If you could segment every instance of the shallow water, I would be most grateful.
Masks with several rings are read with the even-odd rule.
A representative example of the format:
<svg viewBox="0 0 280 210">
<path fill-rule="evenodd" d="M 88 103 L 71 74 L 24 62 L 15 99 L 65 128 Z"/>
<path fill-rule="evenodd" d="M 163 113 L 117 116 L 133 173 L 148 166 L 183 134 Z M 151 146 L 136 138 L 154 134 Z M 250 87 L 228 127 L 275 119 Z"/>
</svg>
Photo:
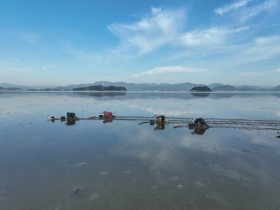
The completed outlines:
<svg viewBox="0 0 280 210">
<path fill-rule="evenodd" d="M 192 118 L 197 117 L 224 119 L 267 120 L 280 121 L 280 94 L 255 93 L 251 94 L 223 93 L 197 96 L 184 93 L 131 93 L 115 95 L 110 94 L 62 93 L 0 93 L 0 100 L 0 209 L 51 209 L 55 210 L 74 209 L 146 209 L 159 210 L 174 209 L 280 209 L 280 176 L 280 142 L 278 130 L 270 130 L 227 127 L 229 128 L 211 127 L 202 135 L 197 135 L 186 127 L 174 129 L 172 122 L 162 130 L 148 124 L 137 125 L 140 121 L 116 120 L 108 124 L 98 120 L 80 120 L 70 127 L 59 121 L 51 122 L 47 120 L 49 116 L 60 117 L 68 111 L 74 112 L 80 117 L 96 116 L 105 110 L 111 111 L 118 116 L 152 116 L 156 114 L 164 114 L 167 118 L 178 117 Z"/>
</svg>

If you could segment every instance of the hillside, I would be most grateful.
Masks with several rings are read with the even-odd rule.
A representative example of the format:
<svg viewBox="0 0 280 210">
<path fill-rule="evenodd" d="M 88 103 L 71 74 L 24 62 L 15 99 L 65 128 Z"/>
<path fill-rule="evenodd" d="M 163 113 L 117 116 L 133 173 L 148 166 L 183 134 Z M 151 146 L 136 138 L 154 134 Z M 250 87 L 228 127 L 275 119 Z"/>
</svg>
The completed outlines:
<svg viewBox="0 0 280 210">
<path fill-rule="evenodd" d="M 212 90 L 215 91 L 238 91 L 239 89 L 230 85 L 220 85 L 218 86 L 213 88 Z"/>
<path fill-rule="evenodd" d="M 280 91 L 280 85 L 277 86 L 271 89 L 274 91 Z"/>
</svg>

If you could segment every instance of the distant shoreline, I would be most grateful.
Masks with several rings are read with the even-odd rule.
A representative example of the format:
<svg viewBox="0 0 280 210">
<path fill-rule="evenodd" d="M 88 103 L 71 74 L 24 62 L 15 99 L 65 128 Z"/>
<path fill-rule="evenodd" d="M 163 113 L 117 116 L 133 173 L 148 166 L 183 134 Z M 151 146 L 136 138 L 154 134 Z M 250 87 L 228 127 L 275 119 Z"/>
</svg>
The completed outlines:
<svg viewBox="0 0 280 210">
<path fill-rule="evenodd" d="M 208 92 L 208 90 L 212 92 L 216 92 L 221 91 L 221 92 L 236 91 L 247 91 L 251 92 L 258 91 L 280 91 L 280 85 L 276 86 L 269 86 L 243 85 L 231 85 L 219 83 L 214 83 L 206 85 L 205 84 L 191 83 L 188 82 L 171 84 L 169 83 L 134 83 L 120 82 L 100 81 L 87 84 L 73 84 L 61 86 L 49 86 L 39 85 L 35 86 L 29 85 L 18 85 L 7 83 L 0 83 L 0 91 L 17 91 L 21 90 L 28 91 L 72 91 L 76 90 L 81 91 L 127 91 L 140 91 L 171 92 L 175 91 L 176 92 L 187 92 L 191 90 L 194 92 Z"/>
<path fill-rule="evenodd" d="M 56 90 L 58 91 L 52 90 L 49 91 L 45 90 L 0 90 L 0 93 L 45 93 L 187 93 L 194 94 L 207 93 L 211 94 L 216 93 L 280 93 L 280 91 L 276 90 L 266 90 L 258 91 L 259 90 L 244 91 L 200 91 L 160 91 L 145 90 L 143 91 L 138 90 L 116 91 L 95 91 L 91 90 L 83 91 L 63 90 Z"/>
</svg>

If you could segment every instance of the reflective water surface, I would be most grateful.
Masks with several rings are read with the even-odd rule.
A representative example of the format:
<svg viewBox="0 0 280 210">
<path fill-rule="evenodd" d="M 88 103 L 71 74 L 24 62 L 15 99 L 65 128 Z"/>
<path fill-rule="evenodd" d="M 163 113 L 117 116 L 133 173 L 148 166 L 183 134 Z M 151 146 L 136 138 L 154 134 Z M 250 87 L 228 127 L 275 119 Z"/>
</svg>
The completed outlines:
<svg viewBox="0 0 280 210">
<path fill-rule="evenodd" d="M 0 209 L 49 209 L 54 210 L 91 209 L 144 210 L 187 209 L 280 209 L 280 149 L 279 126 L 274 130 L 211 127 L 202 135 L 196 135 L 188 127 L 174 128 L 172 121 L 161 130 L 148 123 L 139 125 L 140 120 L 115 120 L 110 123 L 104 123 L 100 120 L 80 120 L 70 127 L 61 121 L 49 122 L 47 117 L 54 116 L 59 117 L 70 111 L 75 113 L 80 117 L 98 116 L 103 110 L 111 111 L 118 116 L 152 116 L 156 114 L 164 114 L 167 119 L 173 117 L 239 119 L 280 121 L 280 93 L 241 93 L 212 93 L 208 95 L 193 95 L 186 93 L 128 93 L 124 94 L 94 93 L 0 93 Z"/>
</svg>

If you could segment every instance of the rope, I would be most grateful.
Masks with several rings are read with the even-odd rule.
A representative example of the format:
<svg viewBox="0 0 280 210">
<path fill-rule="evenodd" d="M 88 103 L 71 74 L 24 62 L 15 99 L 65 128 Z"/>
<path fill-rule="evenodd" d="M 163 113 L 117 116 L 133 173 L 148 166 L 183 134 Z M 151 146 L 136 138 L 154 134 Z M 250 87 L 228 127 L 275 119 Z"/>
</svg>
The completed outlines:
<svg viewBox="0 0 280 210">
<path fill-rule="evenodd" d="M 205 118 L 205 120 L 211 129 L 212 128 L 231 128 L 251 130 L 280 130 L 280 121 L 278 120 L 261 120 L 255 119 L 257 120 L 241 119 L 232 119 L 212 118 Z M 139 125 L 150 122 L 150 120 L 154 120 L 154 118 L 153 117 L 143 116 L 113 116 L 112 118 L 108 118 L 92 116 L 92 117 L 85 118 L 81 118 L 77 117 L 76 120 L 107 120 L 132 121 L 140 121 Z M 171 117 L 167 119 L 168 124 L 174 124 L 173 128 L 175 128 L 188 127 L 189 122 L 193 122 L 193 118 L 181 117 Z M 61 118 L 50 117 L 49 120 L 52 121 L 59 120 L 63 121 L 66 119 L 62 120 L 61 119 Z"/>
</svg>

